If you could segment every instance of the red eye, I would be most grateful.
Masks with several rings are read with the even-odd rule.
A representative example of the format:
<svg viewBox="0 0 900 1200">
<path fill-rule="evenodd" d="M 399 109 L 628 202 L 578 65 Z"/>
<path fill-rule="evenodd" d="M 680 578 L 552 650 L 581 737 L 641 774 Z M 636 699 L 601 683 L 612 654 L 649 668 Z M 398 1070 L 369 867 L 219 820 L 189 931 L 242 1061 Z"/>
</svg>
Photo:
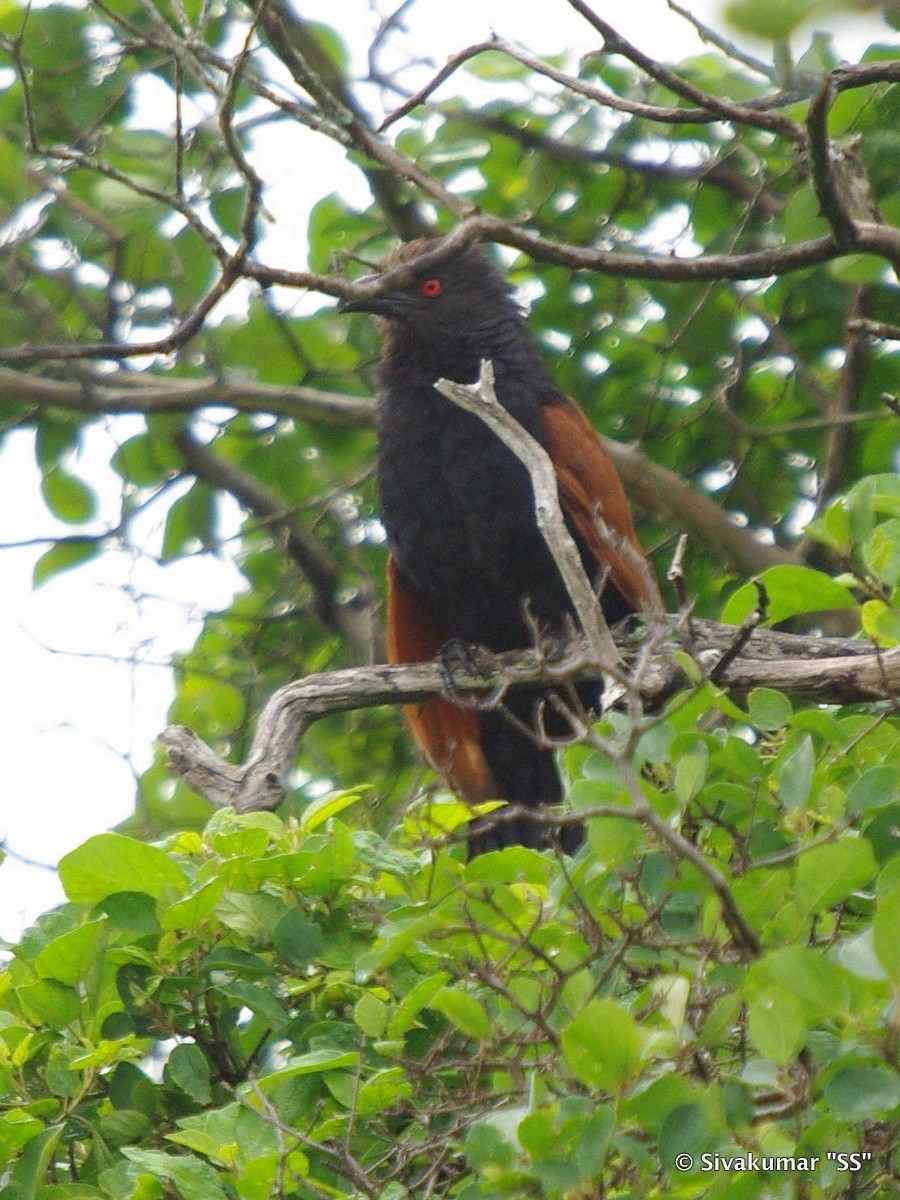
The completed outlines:
<svg viewBox="0 0 900 1200">
<path fill-rule="evenodd" d="M 420 288 L 422 295 L 428 298 L 434 298 L 441 294 L 443 287 L 441 280 L 437 278 L 429 278 L 422 283 Z"/>
</svg>

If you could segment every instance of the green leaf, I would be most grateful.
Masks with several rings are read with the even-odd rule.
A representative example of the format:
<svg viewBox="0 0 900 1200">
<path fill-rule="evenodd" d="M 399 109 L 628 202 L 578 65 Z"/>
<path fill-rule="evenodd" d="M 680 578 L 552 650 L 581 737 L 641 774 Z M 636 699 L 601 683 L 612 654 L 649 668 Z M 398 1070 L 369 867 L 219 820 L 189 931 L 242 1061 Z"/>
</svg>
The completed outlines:
<svg viewBox="0 0 900 1200">
<path fill-rule="evenodd" d="M 173 721 L 189 722 L 196 719 L 197 713 L 203 713 L 207 720 L 216 724 L 220 730 L 232 730 L 240 724 L 245 712 L 245 697 L 239 688 L 225 680 L 198 673 L 188 675 L 182 683 L 179 694 L 173 707 L 170 716 Z"/>
<path fill-rule="evenodd" d="M 241 232 L 241 223 L 246 202 L 246 196 L 243 188 L 229 188 L 215 194 L 210 201 L 210 207 L 213 216 L 224 233 L 236 240 L 240 238 Z"/>
<path fill-rule="evenodd" d="M 160 924 L 163 929 L 189 931 L 195 930 L 205 922 L 221 899 L 224 891 L 224 882 L 216 877 L 189 892 L 183 898 L 165 906 L 160 916 Z"/>
<path fill-rule="evenodd" d="M 482 854 L 473 859 L 467 866 L 466 875 L 468 880 L 490 880 L 496 882 L 528 882 L 538 885 L 547 884 L 551 869 L 545 855 L 523 846 L 510 846 L 503 849 Z"/>
<path fill-rule="evenodd" d="M 884 764 L 868 768 L 848 787 L 846 795 L 846 812 L 853 816 L 875 809 L 886 807 L 893 803 L 900 794 L 900 767 Z"/>
<path fill-rule="evenodd" d="M 444 987 L 431 1001 L 429 1007 L 441 1012 L 465 1035 L 475 1040 L 488 1038 L 490 1032 L 490 1022 L 483 1004 L 473 994 L 450 987 Z"/>
<path fill-rule="evenodd" d="M 467 71 L 479 79 L 486 80 L 499 80 L 521 78 L 525 72 L 522 64 L 499 51 L 487 50 L 469 61 L 466 66 Z"/>
<path fill-rule="evenodd" d="M 794 189 L 788 199 L 782 218 L 782 227 L 785 238 L 792 242 L 800 242 L 827 235 L 830 230 L 828 223 L 820 214 L 818 200 L 811 184 L 807 184 Z"/>
<path fill-rule="evenodd" d="M 851 541 L 851 531 L 847 503 L 845 497 L 838 497 L 826 510 L 823 516 L 809 523 L 804 531 L 808 536 L 845 553 L 849 552 Z"/>
<path fill-rule="evenodd" d="M 93 491 L 79 479 L 57 466 L 46 471 L 42 477 L 41 490 L 44 499 L 53 514 L 61 520 L 71 524 L 78 524 L 88 521 L 94 516 L 96 509 L 96 497 Z"/>
<path fill-rule="evenodd" d="M 737 29 L 767 41 L 781 41 L 787 39 L 794 29 L 810 17 L 821 5 L 821 0 L 734 0 L 725 7 L 725 16 Z"/>
<path fill-rule="evenodd" d="M 640 1036 L 634 1018 L 623 1008 L 612 1000 L 593 999 L 589 1002 L 562 1032 L 561 1041 L 564 1057 L 571 1071 L 579 1081 L 591 1087 L 612 1091 L 618 1090 L 632 1077 L 640 1061 Z"/>
<path fill-rule="evenodd" d="M 308 832 L 312 832 L 325 824 L 332 818 L 358 802 L 365 795 L 371 792 L 369 785 L 329 794 L 313 801 L 303 810 L 300 819 L 301 828 Z"/>
<path fill-rule="evenodd" d="M 750 720 L 753 725 L 766 731 L 774 731 L 782 728 L 788 723 L 793 711 L 791 701 L 780 692 L 768 688 L 760 687 L 752 690 L 748 698 L 748 707 Z"/>
<path fill-rule="evenodd" d="M 259 1084 L 264 1090 L 290 1079 L 302 1076 L 354 1068 L 359 1064 L 359 1053 L 323 1048 L 289 1059 L 285 1066 L 259 1079 Z"/>
<path fill-rule="evenodd" d="M 52 979 L 74 986 L 82 982 L 87 976 L 107 942 L 108 929 L 106 919 L 89 922 L 50 941 L 37 956 L 34 962 L 35 969 L 41 978 Z"/>
<path fill-rule="evenodd" d="M 181 464 L 174 449 L 163 445 L 159 438 L 155 438 L 148 433 L 141 433 L 125 441 L 112 456 L 111 465 L 125 481 L 140 486 L 155 486 L 179 469 Z"/>
<path fill-rule="evenodd" d="M 214 542 L 215 493 L 209 485 L 198 480 L 185 494 L 174 501 L 169 510 L 166 519 L 161 556 L 162 562 L 169 562 L 186 552 L 195 548 L 209 548 Z"/>
<path fill-rule="evenodd" d="M 70 537 L 58 542 L 45 552 L 36 562 L 33 570 L 32 585 L 36 588 L 56 575 L 89 561 L 97 556 L 102 548 L 102 540 L 95 538 Z"/>
<path fill-rule="evenodd" d="M 667 1112 L 659 1130 L 658 1147 L 660 1160 L 666 1165 L 675 1164 L 678 1155 L 688 1154 L 693 1156 L 694 1163 L 699 1164 L 699 1155 L 709 1151 L 709 1147 L 718 1144 L 715 1115 L 709 1106 L 697 1101 L 676 1105 Z"/>
<path fill-rule="evenodd" d="M 163 1078 L 168 1085 L 177 1087 L 198 1104 L 207 1104 L 212 1100 L 211 1075 L 209 1063 L 199 1046 L 191 1043 L 181 1043 L 173 1048 L 166 1063 Z"/>
<path fill-rule="evenodd" d="M 509 1137 L 503 1129 L 499 1128 L 496 1121 L 488 1119 L 474 1123 L 467 1133 L 465 1143 L 465 1153 L 469 1162 L 476 1171 L 484 1172 L 508 1169 L 514 1166 L 516 1161 L 516 1151 Z"/>
<path fill-rule="evenodd" d="M 793 1060 L 803 1046 L 808 1030 L 802 1002 L 795 994 L 774 986 L 764 991 L 754 999 L 749 1011 L 749 1033 L 754 1046 L 769 1061 L 779 1066 L 785 1066 Z"/>
<path fill-rule="evenodd" d="M 782 804 L 788 809 L 804 808 L 809 801 L 815 767 L 815 760 L 811 735 L 805 733 L 799 739 L 793 749 L 779 761 L 778 768 L 779 793 Z"/>
<path fill-rule="evenodd" d="M 879 896 L 873 926 L 873 939 L 875 952 L 879 961 L 895 984 L 900 986 L 900 887 L 895 887 L 885 894 Z"/>
<path fill-rule="evenodd" d="M 227 1194 L 222 1185 L 218 1173 L 209 1164 L 193 1157 L 173 1156 L 160 1151 L 126 1146 L 122 1148 L 122 1154 L 137 1166 L 154 1176 L 172 1182 L 184 1200 L 227 1200 Z"/>
<path fill-rule="evenodd" d="M 439 991 L 444 988 L 449 979 L 448 973 L 443 971 L 433 974 L 418 982 L 404 997 L 390 1021 L 387 1032 L 389 1038 L 394 1039 L 402 1036 L 410 1030 L 416 1022 L 419 1013 L 430 1004 Z"/>
<path fill-rule="evenodd" d="M 77 993 L 70 987 L 53 980 L 45 980 L 40 982 L 22 985 L 16 989 L 16 996 L 24 1011 L 37 1023 L 55 1030 L 63 1029 L 78 1020 L 81 1007 Z"/>
<path fill-rule="evenodd" d="M 900 1105 L 900 1077 L 895 1071 L 874 1067 L 850 1067 L 833 1074 L 827 1081 L 824 1087 L 825 1100 L 831 1110 L 842 1119 L 852 1122 L 862 1122 L 886 1116 Z"/>
<path fill-rule="evenodd" d="M 741 999 L 739 994 L 730 991 L 714 1002 L 700 1029 L 698 1037 L 701 1044 L 711 1050 L 725 1043 L 735 1030 L 741 1008 Z"/>
<path fill-rule="evenodd" d="M 171 856 L 159 849 L 116 833 L 109 832 L 97 835 L 63 857 L 59 865 L 60 880 L 68 897 L 75 902 L 96 903 L 112 893 L 124 891 L 143 891 L 159 899 L 185 893 L 188 882 L 183 871 Z"/>
<path fill-rule="evenodd" d="M 863 632 L 880 647 L 889 648 L 900 645 L 900 610 L 879 599 L 867 601 L 862 605 L 861 620 Z"/>
<path fill-rule="evenodd" d="M 411 1098 L 412 1094 L 412 1085 L 406 1078 L 404 1071 L 399 1067 L 392 1067 L 377 1072 L 363 1083 L 356 1096 L 356 1110 L 359 1116 L 364 1118 L 379 1113 Z"/>
<path fill-rule="evenodd" d="M 358 1027 L 369 1037 L 375 1039 L 380 1038 L 386 1027 L 390 1010 L 386 1002 L 367 990 L 359 999 L 354 1007 L 353 1014 L 354 1020 Z"/>
<path fill-rule="evenodd" d="M 299 909 L 292 908 L 279 921 L 273 933 L 273 942 L 281 957 L 292 966 L 305 968 L 316 958 L 323 944 L 323 935 L 321 927 L 317 924 L 308 920 Z"/>
<path fill-rule="evenodd" d="M 822 1016 L 845 1016 L 849 1003 L 847 977 L 842 969 L 825 959 L 820 952 L 801 946 L 790 946 L 767 953 L 750 966 L 745 986 L 745 992 L 750 1003 L 760 994 L 774 987 L 782 988 L 793 993 L 805 1004 L 808 1019 L 815 1020 Z"/>
<path fill-rule="evenodd" d="M 832 276 L 842 283 L 852 285 L 876 284 L 882 280 L 884 275 L 884 262 L 881 257 L 869 254 L 847 254 L 828 263 L 827 269 Z"/>
<path fill-rule="evenodd" d="M 698 794 L 705 782 L 708 764 L 708 749 L 701 743 L 697 749 L 681 757 L 676 764 L 674 783 L 674 794 L 683 808 Z"/>
<path fill-rule="evenodd" d="M 598 863 L 609 867 L 616 866 L 629 860 L 638 850 L 644 841 L 644 833 L 639 822 L 622 818 L 593 818 L 587 824 L 587 835 L 589 844 Z"/>
<path fill-rule="evenodd" d="M 872 532 L 863 545 L 862 550 L 863 559 L 870 573 L 886 588 L 893 588 L 900 584 L 900 518 L 892 518 L 881 523 Z"/>
<path fill-rule="evenodd" d="M 32 1200 L 36 1195 L 38 1189 L 51 1177 L 58 1146 L 65 1124 L 50 1125 L 28 1141 L 20 1159 L 15 1165 L 11 1175 L 12 1193 L 16 1200 Z"/>
<path fill-rule="evenodd" d="M 864 838 L 848 839 L 833 844 L 817 847 L 801 855 L 797 867 L 796 895 L 798 903 L 804 911 L 811 913 L 820 912 L 832 906 L 872 880 L 877 872 L 877 866 L 871 846 Z"/>
<path fill-rule="evenodd" d="M 822 572 L 803 566 L 781 564 L 763 571 L 759 578 L 766 589 L 769 601 L 766 616 L 766 625 L 775 624 L 797 615 L 857 607 L 857 602 L 850 590 Z M 758 599 L 756 587 L 746 583 L 731 596 L 722 613 L 721 620 L 728 624 L 740 625 L 756 608 Z"/>
</svg>

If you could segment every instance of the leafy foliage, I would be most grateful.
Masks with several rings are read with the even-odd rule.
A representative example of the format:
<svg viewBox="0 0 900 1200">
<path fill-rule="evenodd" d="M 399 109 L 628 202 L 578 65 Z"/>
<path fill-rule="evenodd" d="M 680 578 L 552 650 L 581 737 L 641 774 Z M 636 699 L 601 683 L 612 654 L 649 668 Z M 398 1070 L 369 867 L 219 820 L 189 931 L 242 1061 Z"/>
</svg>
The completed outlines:
<svg viewBox="0 0 900 1200">
<path fill-rule="evenodd" d="M 888 1197 L 900 1094 L 894 1065 L 896 1022 L 883 1023 L 900 985 L 896 938 L 900 881 L 893 829 L 900 818 L 900 739 L 896 723 L 851 711 L 796 711 L 780 694 L 758 689 L 744 713 L 707 686 L 690 699 L 679 698 L 637 741 L 631 762 L 656 813 L 693 836 L 707 863 L 723 872 L 760 947 L 758 955 L 733 941 L 718 896 L 696 865 L 666 853 L 644 825 L 628 816 L 625 778 L 598 752 L 570 751 L 574 801 L 588 819 L 588 845 L 570 861 L 516 847 L 463 863 L 458 851 L 421 849 L 421 840 L 463 820 L 459 804 L 446 800 L 412 809 L 389 842 L 347 823 L 362 795 L 341 792 L 309 806 L 300 822 L 221 812 L 199 833 L 174 835 L 162 849 L 110 833 L 93 838 L 59 864 L 70 903 L 29 930 L 0 980 L 4 1158 L 15 1162 L 4 1196 L 72 1195 L 81 1197 L 329 1195 L 569 1196 L 574 1191 L 653 1195 L 692 1194 L 715 1178 L 715 1194 L 733 1194 L 728 1171 L 712 1174 L 702 1156 L 803 1159 L 814 1166 L 752 1171 L 740 1195 L 767 1195 L 801 1175 L 819 1195 L 853 1183 L 855 1194 Z M 624 718 L 600 731 L 623 737 Z"/>
<path fill-rule="evenodd" d="M 719 40 L 673 69 L 647 65 L 621 40 L 600 53 L 597 26 L 571 56 L 533 61 L 502 41 L 472 56 L 381 136 L 368 116 L 424 82 L 395 21 L 374 41 L 367 80 L 355 84 L 341 29 L 309 24 L 285 5 L 136 0 L 0 6 L 0 384 L 0 436 L 31 429 L 47 512 L 68 527 L 37 560 L 36 587 L 138 538 L 142 513 L 163 512 L 161 536 L 141 551 L 164 563 L 228 553 L 246 584 L 177 663 L 172 717 L 240 760 L 263 700 L 288 679 L 378 656 L 384 551 L 372 479 L 375 331 L 295 293 L 340 294 L 341 269 L 378 258 L 397 237 L 457 228 L 471 208 L 486 213 L 557 378 L 605 434 L 638 447 L 648 468 L 630 481 L 644 541 L 663 567 L 678 529 L 692 530 L 686 585 L 698 612 L 741 623 L 758 602 L 746 575 L 761 574 L 771 623 L 857 630 L 884 651 L 900 644 L 900 502 L 897 429 L 898 99 L 895 45 L 875 43 L 854 68 L 819 34 L 795 64 L 785 40 L 820 3 L 744 0 L 729 7 L 735 27 L 774 40 L 772 67 Z M 900 732 L 895 705 L 814 706 L 766 686 L 735 699 L 700 679 L 656 716 L 612 714 L 565 753 L 572 804 L 587 821 L 587 844 L 571 861 L 516 848 L 465 863 L 453 843 L 470 815 L 421 776 L 393 713 L 366 711 L 316 724 L 306 736 L 283 814 L 214 815 L 157 761 L 143 777 L 134 822 L 74 850 L 59 867 L 69 902 L 27 931 L 0 976 L 0 1194 L 10 1200 L 306 1197 L 459 1198 L 715 1195 L 723 1200 L 843 1194 L 879 1200 L 895 1195 L 898 1088 Z M 309 155 L 326 139 L 362 174 L 373 200 L 351 204 L 322 166 L 320 195 L 308 215 L 308 272 L 291 272 L 269 230 L 297 223 L 278 195 L 280 162 Z M 116 437 L 117 520 L 82 450 L 100 423 Z M 852 183 L 850 213 L 828 191 L 827 180 Z M 678 474 L 685 490 L 660 484 L 652 463 Z M 264 151 L 268 127 L 279 130 L 279 163 Z M 814 106 L 827 102 L 824 156 Z M 799 246 L 817 250 L 799 267 L 785 256 Z"/>
</svg>

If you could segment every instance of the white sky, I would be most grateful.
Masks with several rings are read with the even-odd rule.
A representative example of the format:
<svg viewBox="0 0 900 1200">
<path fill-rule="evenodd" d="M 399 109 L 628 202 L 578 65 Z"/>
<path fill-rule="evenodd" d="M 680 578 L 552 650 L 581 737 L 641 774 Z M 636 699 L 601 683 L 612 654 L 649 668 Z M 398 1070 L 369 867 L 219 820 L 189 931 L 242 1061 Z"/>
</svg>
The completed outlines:
<svg viewBox="0 0 900 1200">
<path fill-rule="evenodd" d="M 29 587 L 34 564 L 46 546 L 3 547 L 74 531 L 54 520 L 41 503 L 31 435 L 23 431 L 8 438 L 0 457 L 0 656 L 6 680 L 0 730 L 0 755 L 4 766 L 0 791 L 0 836 L 18 856 L 49 864 L 89 836 L 121 821 L 132 811 L 136 777 L 151 761 L 153 739 L 164 726 L 174 687 L 167 664 L 173 653 L 191 646 L 205 610 L 226 605 L 241 580 L 233 566 L 208 556 L 159 568 L 142 554 L 117 552 L 56 578 L 35 593 Z M 590 28 L 562 0 L 419 0 L 408 16 L 408 44 L 440 66 L 448 54 L 488 35 L 491 29 L 544 54 L 572 47 L 583 55 L 598 43 Z M 304 260 L 307 211 L 321 194 L 338 188 L 365 204 L 367 192 L 337 149 L 304 134 L 302 154 L 286 154 L 283 128 L 258 148 L 264 172 L 279 178 L 268 203 L 279 219 L 266 256 L 294 266 Z M 701 47 L 689 29 L 658 0 L 596 0 L 596 10 L 645 51 L 675 62 Z M 38 913 L 63 899 L 54 873 L 9 858 L 0 869 L 0 937 L 13 939 Z M 140 426 L 127 419 L 93 431 L 82 453 L 82 470 L 102 495 L 98 529 L 114 523 L 118 513 L 118 480 L 105 464 L 112 446 Z M 367 43 L 373 20 L 364 0 L 302 0 L 303 15 L 339 26 L 359 54 Z M 858 19 L 840 22 L 839 46 L 844 57 L 854 59 L 883 27 Z M 164 513 L 161 509 L 144 517 L 137 529 L 140 545 L 158 545 Z M 689 8 L 707 23 L 718 24 L 719 0 L 693 0 Z"/>
</svg>

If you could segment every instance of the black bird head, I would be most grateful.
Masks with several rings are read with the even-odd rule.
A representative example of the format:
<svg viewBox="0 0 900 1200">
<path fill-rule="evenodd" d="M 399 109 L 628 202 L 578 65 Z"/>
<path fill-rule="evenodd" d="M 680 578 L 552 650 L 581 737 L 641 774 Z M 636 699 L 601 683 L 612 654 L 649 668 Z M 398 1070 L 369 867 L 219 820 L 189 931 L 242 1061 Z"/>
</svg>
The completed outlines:
<svg viewBox="0 0 900 1200">
<path fill-rule="evenodd" d="M 471 245 L 434 264 L 415 262 L 439 247 L 440 239 L 422 239 L 403 244 L 384 261 L 385 273 L 397 274 L 397 284 L 380 293 L 363 299 L 341 300 L 338 305 L 339 312 L 370 312 L 390 326 L 401 326 L 416 338 L 470 338 L 493 330 L 499 321 L 521 320 L 518 308 L 511 296 L 509 283 L 494 265 L 487 251 L 479 245 Z M 383 276 L 372 275 L 356 281 L 363 284 L 374 284 Z"/>
</svg>

